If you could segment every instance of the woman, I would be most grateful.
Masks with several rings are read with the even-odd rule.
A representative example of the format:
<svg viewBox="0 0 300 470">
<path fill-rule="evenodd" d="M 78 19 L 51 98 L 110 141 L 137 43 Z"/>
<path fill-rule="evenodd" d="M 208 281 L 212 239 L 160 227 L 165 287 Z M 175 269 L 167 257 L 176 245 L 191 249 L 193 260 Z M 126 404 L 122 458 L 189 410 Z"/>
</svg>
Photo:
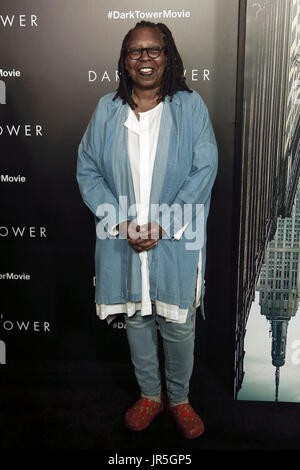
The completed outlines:
<svg viewBox="0 0 300 470">
<path fill-rule="evenodd" d="M 157 414 L 167 408 L 186 438 L 196 438 L 204 432 L 204 424 L 188 401 L 189 383 L 193 367 L 195 316 L 197 306 L 201 305 L 203 317 L 204 278 L 206 254 L 206 226 L 212 188 L 217 172 L 217 147 L 207 109 L 198 93 L 189 89 L 185 82 L 182 62 L 170 31 L 165 25 L 142 21 L 127 33 L 123 41 L 118 69 L 120 81 L 116 94 L 109 94 L 101 98 L 79 146 L 77 178 L 83 199 L 94 214 L 97 230 L 95 259 L 96 269 L 96 306 L 99 317 L 111 321 L 117 314 L 124 313 L 128 340 L 136 377 L 141 393 L 140 399 L 125 413 L 125 425 L 135 431 L 147 428 Z M 157 324 L 161 333 L 165 355 L 165 374 L 167 398 L 163 399 L 157 347 Z M 197 243 L 188 244 L 192 234 Z"/>
</svg>

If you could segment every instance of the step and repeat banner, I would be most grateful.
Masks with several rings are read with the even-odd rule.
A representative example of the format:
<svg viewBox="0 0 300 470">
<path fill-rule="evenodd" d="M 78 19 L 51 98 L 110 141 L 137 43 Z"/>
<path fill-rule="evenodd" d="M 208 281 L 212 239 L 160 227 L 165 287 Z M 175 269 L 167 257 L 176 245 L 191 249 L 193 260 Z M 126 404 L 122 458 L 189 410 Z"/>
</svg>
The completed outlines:
<svg viewBox="0 0 300 470">
<path fill-rule="evenodd" d="M 77 148 L 100 97 L 115 90 L 118 86 L 117 65 L 123 36 L 140 20 L 165 23 L 171 30 L 184 63 L 188 85 L 199 92 L 207 105 L 219 145 L 219 171 L 212 198 L 208 237 L 207 268 L 207 291 L 208 301 L 223 274 L 216 273 L 216 263 L 230 266 L 230 227 L 232 199 L 231 185 L 234 141 L 236 72 L 239 1 L 235 0 L 142 1 L 64 0 L 2 0 L 0 8 L 0 134 L 1 158 L 0 179 L 1 201 L 0 233 L 1 255 L 0 282 L 0 363 L 8 365 L 22 359 L 122 360 L 128 354 L 123 322 L 118 320 L 109 325 L 97 318 L 94 300 L 95 279 L 94 266 L 95 224 L 93 216 L 81 199 L 76 179 Z M 221 320 L 212 315 L 205 328 Z M 223 231 L 222 240 L 218 239 L 220 225 Z M 220 292 L 220 303 L 228 298 Z M 207 304 L 208 317 L 211 309 Z"/>
</svg>

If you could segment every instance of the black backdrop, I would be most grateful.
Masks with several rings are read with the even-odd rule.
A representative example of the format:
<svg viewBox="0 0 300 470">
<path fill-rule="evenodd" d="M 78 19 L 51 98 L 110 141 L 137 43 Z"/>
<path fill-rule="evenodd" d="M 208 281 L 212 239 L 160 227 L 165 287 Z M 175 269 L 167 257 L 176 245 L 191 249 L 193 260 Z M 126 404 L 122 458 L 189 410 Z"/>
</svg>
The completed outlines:
<svg viewBox="0 0 300 470">
<path fill-rule="evenodd" d="M 24 359 L 128 361 L 128 353 L 124 330 L 120 321 L 109 327 L 96 316 L 94 300 L 94 253 L 95 233 L 93 216 L 82 202 L 75 177 L 78 145 L 99 98 L 106 93 L 116 89 L 116 70 L 121 42 L 125 33 L 147 13 L 161 12 L 161 18 L 152 20 L 165 22 L 171 29 L 184 62 L 188 84 L 200 93 L 208 107 L 219 147 L 219 170 L 212 197 L 208 229 L 206 284 L 206 320 L 197 319 L 196 365 L 207 362 L 226 374 L 229 388 L 232 384 L 234 317 L 232 290 L 232 207 L 233 167 L 239 0 L 166 0 L 149 2 L 132 0 L 125 3 L 121 1 L 77 0 L 38 0 L 2 0 L 0 10 L 0 77 L 6 88 L 5 104 L 0 104 L 1 180 L 1 213 L 0 228 L 1 260 L 0 337 L 6 349 L 6 366 Z M 123 19 L 121 13 L 126 11 L 131 18 Z"/>
</svg>

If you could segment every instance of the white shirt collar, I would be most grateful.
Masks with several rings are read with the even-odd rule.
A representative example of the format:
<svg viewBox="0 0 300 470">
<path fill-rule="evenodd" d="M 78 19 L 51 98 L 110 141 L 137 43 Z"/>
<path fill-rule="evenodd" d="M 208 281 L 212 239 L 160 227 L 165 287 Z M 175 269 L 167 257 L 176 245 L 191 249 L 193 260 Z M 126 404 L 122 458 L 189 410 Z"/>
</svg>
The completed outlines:
<svg viewBox="0 0 300 470">
<path fill-rule="evenodd" d="M 160 109 L 163 104 L 161 101 L 159 104 L 150 110 L 145 112 L 141 112 L 139 113 L 140 117 L 139 121 L 133 110 L 129 107 L 129 110 L 128 117 L 124 124 L 128 129 L 136 133 L 137 134 L 139 134 L 141 129 L 145 130 L 148 129 L 150 122 L 150 118 L 151 118 L 155 119 L 155 115 L 156 116 L 160 110 Z"/>
</svg>

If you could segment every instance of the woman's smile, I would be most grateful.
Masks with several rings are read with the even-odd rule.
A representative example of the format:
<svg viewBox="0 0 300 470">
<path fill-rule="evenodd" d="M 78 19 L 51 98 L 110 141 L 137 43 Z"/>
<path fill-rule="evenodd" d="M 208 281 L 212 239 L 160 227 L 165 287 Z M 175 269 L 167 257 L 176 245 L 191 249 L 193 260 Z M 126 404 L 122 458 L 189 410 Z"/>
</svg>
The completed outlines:
<svg viewBox="0 0 300 470">
<path fill-rule="evenodd" d="M 138 70 L 138 72 L 143 76 L 149 76 L 153 74 L 154 73 L 154 69 L 151 67 L 143 67 Z"/>
</svg>

